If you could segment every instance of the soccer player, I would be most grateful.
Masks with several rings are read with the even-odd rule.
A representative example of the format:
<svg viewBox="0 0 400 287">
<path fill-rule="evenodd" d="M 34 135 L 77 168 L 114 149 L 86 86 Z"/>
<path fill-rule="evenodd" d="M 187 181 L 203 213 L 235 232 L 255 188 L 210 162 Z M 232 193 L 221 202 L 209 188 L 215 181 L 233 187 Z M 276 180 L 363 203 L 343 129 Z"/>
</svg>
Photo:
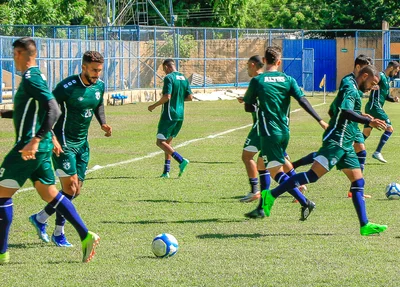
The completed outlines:
<svg viewBox="0 0 400 287">
<path fill-rule="evenodd" d="M 258 135 L 257 128 L 258 123 L 257 116 L 257 110 L 258 108 L 256 104 L 252 105 L 245 104 L 245 110 L 252 113 L 253 125 L 246 139 L 243 149 L 242 156 L 242 160 L 245 165 L 251 190 L 247 195 L 243 197 L 240 201 L 245 202 L 250 202 L 256 200 L 260 197 L 260 192 L 258 189 L 258 180 L 257 176 L 259 174 L 261 191 L 262 190 L 269 188 L 270 180 L 270 175 L 265 165 L 260 152 L 256 163 L 253 159 L 255 155 L 261 151 L 260 143 L 260 139 Z M 251 56 L 247 63 L 247 72 L 250 77 L 254 77 L 262 73 L 264 65 L 262 58 L 258 55 Z M 243 103 L 243 97 L 238 97 L 238 102 Z"/>
<path fill-rule="evenodd" d="M 158 126 L 157 138 L 156 145 L 164 151 L 165 155 L 165 159 L 164 170 L 161 176 L 163 178 L 169 178 L 171 156 L 179 163 L 179 176 L 182 176 L 189 162 L 186 158 L 184 158 L 172 148 L 171 143 L 173 139 L 177 136 L 182 126 L 184 117 L 184 101 L 191 101 L 193 98 L 192 92 L 189 85 L 189 81 L 185 77 L 185 76 L 176 70 L 174 59 L 165 59 L 162 65 L 166 76 L 164 79 L 164 83 L 162 93 L 163 95 L 161 99 L 147 108 L 151 112 L 157 107 L 161 105 L 163 106 Z"/>
<path fill-rule="evenodd" d="M 1 111 L 2 116 L 8 117 L 12 116 L 16 134 L 16 141 L 12 149 L 6 156 L 0 168 L 0 264 L 9 263 L 8 237 L 13 215 L 13 206 L 12 197 L 29 177 L 43 200 L 47 202 L 66 218 L 76 229 L 82 241 L 83 262 L 89 262 L 94 255 L 96 246 L 100 239 L 98 235 L 88 230 L 70 200 L 56 190 L 54 172 L 51 165 L 52 142 L 50 130 L 60 116 L 61 112 L 53 96 L 48 89 L 45 77 L 36 66 L 36 57 L 37 53 L 35 41 L 28 37 L 24 37 L 13 42 L 13 49 L 15 66 L 17 70 L 22 72 L 22 79 L 14 98 L 14 111 Z"/>
<path fill-rule="evenodd" d="M 381 162 L 385 163 L 387 162 L 384 158 L 381 152 L 383 147 L 389 139 L 392 134 L 394 130 L 390 120 L 383 108 L 385 101 L 393 102 L 397 102 L 400 100 L 397 96 L 393 98 L 389 95 L 390 91 L 389 78 L 396 76 L 400 69 L 400 64 L 395 61 L 391 61 L 383 72 L 380 73 L 380 80 L 378 84 L 379 88 L 371 91 L 369 99 L 365 107 L 365 112 L 376 118 L 380 119 L 386 122 L 387 127 L 381 137 L 375 152 L 372 154 L 372 158 L 379 160 Z M 372 131 L 372 127 L 366 124 L 363 131 L 364 137 L 368 138 Z"/>
<path fill-rule="evenodd" d="M 364 67 L 368 65 L 372 65 L 372 59 L 366 55 L 360 54 L 355 60 L 353 72 L 345 76 L 341 81 L 339 88 L 339 90 L 346 84 L 347 84 L 358 76 L 359 71 Z M 361 171 L 363 171 L 365 166 L 366 156 L 367 155 L 364 141 L 364 137 L 360 129 L 357 126 L 357 133 L 354 142 L 354 148 L 360 164 Z M 293 163 L 294 168 L 308 164 L 312 164 L 318 152 L 314 152 L 294 162 Z M 338 102 L 342 102 L 341 101 L 340 97 L 336 97 L 330 106 L 328 113 L 331 118 L 334 112 L 333 111 L 337 109 Z M 352 197 L 352 193 L 350 190 L 347 195 L 350 199 Z M 371 195 L 364 194 L 364 198 L 371 198 Z M 364 92 L 359 91 L 361 99 Z"/>
<path fill-rule="evenodd" d="M 293 166 L 286 160 L 284 155 L 289 141 L 289 118 L 290 100 L 292 96 L 298 101 L 301 107 L 305 110 L 324 128 L 328 125 L 322 120 L 309 103 L 293 78 L 277 70 L 281 63 L 282 50 L 278 47 L 268 47 L 265 52 L 264 60 L 266 64 L 266 72 L 255 77 L 251 80 L 243 100 L 247 104 L 253 104 L 257 102 L 259 107 L 258 114 L 258 129 L 261 140 L 261 150 L 264 161 L 272 177 L 279 183 L 290 177 L 284 171 L 284 166 Z M 309 204 L 296 186 L 290 192 L 293 197 L 295 197 L 304 208 L 308 208 Z M 265 216 L 262 208 L 263 202 L 260 200 L 258 207 L 244 216 L 251 218 L 261 218 Z M 289 175 L 295 174 L 294 170 L 290 170 Z"/>
<path fill-rule="evenodd" d="M 53 130 L 57 140 L 61 145 L 63 152 L 59 156 L 53 155 L 53 163 L 62 187 L 61 194 L 71 201 L 80 194 L 88 165 L 90 154 L 88 139 L 88 130 L 94 114 L 101 127 L 107 137 L 111 136 L 112 128 L 106 123 L 103 100 L 104 88 L 104 82 L 99 79 L 99 77 L 103 68 L 104 60 L 103 56 L 97 51 L 88 51 L 84 53 L 82 60 L 82 71 L 79 75 L 75 75 L 68 77 L 60 82 L 52 92 L 61 108 L 62 114 Z M 48 218 L 57 211 L 49 203 L 45 208 L 38 213 L 30 216 L 29 220 L 36 229 L 40 239 L 45 242 L 50 242 L 46 230 Z M 51 237 L 52 242 L 59 247 L 73 247 L 66 238 L 64 230 L 65 219 L 61 214 L 57 213 L 55 223 L 55 229 Z"/>
<path fill-rule="evenodd" d="M 370 223 L 367 217 L 365 203 L 363 195 L 365 182 L 360 168 L 360 164 L 355 153 L 353 144 L 358 128 L 358 123 L 368 124 L 372 127 L 380 129 L 385 129 L 386 125 L 384 121 L 367 116 L 361 115 L 361 99 L 359 91 L 366 92 L 379 82 L 379 75 L 373 66 L 369 65 L 361 69 L 358 76 L 352 79 L 339 90 L 338 95 L 338 100 L 329 123 L 329 126 L 324 133 L 322 146 L 319 151 L 310 170 L 290 177 L 273 190 L 267 190 L 262 192 L 263 207 L 266 215 L 269 216 L 272 207 L 276 198 L 285 192 L 292 189 L 298 185 L 315 182 L 335 166 L 346 174 L 351 183 L 351 190 L 353 193 L 352 200 L 358 216 L 360 224 L 360 234 L 365 236 L 382 232 L 387 229 L 387 225 L 382 225 Z M 308 206 L 301 209 L 301 220 L 306 220 L 316 205 L 307 199 Z"/>
</svg>

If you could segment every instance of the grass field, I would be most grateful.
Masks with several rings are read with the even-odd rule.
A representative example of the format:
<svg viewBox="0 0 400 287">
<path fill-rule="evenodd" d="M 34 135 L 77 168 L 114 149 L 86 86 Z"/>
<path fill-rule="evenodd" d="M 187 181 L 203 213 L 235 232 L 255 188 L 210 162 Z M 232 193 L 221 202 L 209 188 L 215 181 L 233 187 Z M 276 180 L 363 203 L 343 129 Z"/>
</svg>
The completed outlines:
<svg viewBox="0 0 400 287">
<path fill-rule="evenodd" d="M 253 209 L 257 203 L 242 204 L 238 200 L 248 192 L 248 181 L 241 158 L 242 147 L 252 119 L 236 101 L 192 102 L 186 105 L 186 118 L 182 131 L 173 144 L 185 144 L 176 150 L 191 160 L 186 173 L 179 180 L 177 162 L 172 163 L 172 179 L 159 179 L 163 166 L 163 156 L 155 145 L 155 134 L 160 111 L 148 112 L 146 103 L 106 107 L 108 123 L 113 126 L 114 132 L 112 138 L 105 138 L 97 123 L 93 123 L 90 132 L 91 155 L 90 168 L 98 164 L 104 168 L 88 173 L 81 195 L 74 202 L 90 230 L 97 232 L 102 239 L 95 258 L 88 264 L 82 264 L 79 237 L 69 223 L 65 229 L 73 248 L 65 249 L 40 242 L 27 218 L 45 206 L 35 191 L 29 189 L 14 195 L 14 218 L 9 242 L 11 263 L 0 267 L 1 286 L 399 286 L 400 274 L 397 268 L 400 262 L 397 244 L 400 240 L 400 201 L 388 201 L 383 194 L 386 184 L 399 180 L 397 172 L 399 156 L 398 150 L 400 121 L 399 105 L 388 103 L 386 109 L 394 124 L 395 132 L 383 151 L 388 164 L 382 164 L 370 158 L 382 133 L 374 131 L 367 142 L 368 157 L 365 174 L 367 193 L 373 196 L 367 203 L 369 219 L 373 222 L 389 225 L 389 229 L 380 236 L 366 237 L 359 236 L 359 225 L 351 200 L 346 197 L 349 184 L 345 176 L 334 169 L 317 183 L 308 187 L 308 197 L 317 203 L 317 209 L 306 222 L 299 222 L 300 213 L 299 206 L 286 196 L 276 202 L 271 217 L 261 220 L 246 220 L 243 214 Z M 322 131 L 318 124 L 302 110 L 292 114 L 291 128 L 292 132 L 288 152 L 294 160 L 320 147 Z M 164 231 L 173 234 L 179 241 L 179 251 L 175 257 L 167 259 L 156 259 L 150 249 L 152 237 Z M 14 132 L 10 121 L 3 118 L 0 122 L 0 160 L 13 144 Z M 328 104 L 316 106 L 316 110 L 327 120 Z M 321 98 L 308 98 L 313 105 L 322 104 Z M 49 233 L 54 228 L 54 219 L 49 222 Z M 32 186 L 28 181 L 24 188 Z M 294 103 L 292 110 L 299 108 Z"/>
</svg>

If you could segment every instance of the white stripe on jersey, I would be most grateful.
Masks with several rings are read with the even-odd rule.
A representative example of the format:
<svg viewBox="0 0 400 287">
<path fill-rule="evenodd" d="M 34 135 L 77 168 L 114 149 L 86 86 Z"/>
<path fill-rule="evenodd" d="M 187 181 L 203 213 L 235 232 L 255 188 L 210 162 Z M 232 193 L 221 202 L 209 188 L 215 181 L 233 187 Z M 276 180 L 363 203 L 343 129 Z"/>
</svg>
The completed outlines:
<svg viewBox="0 0 400 287">
<path fill-rule="evenodd" d="M 35 106 L 35 110 L 33 122 L 32 127 L 32 137 L 35 137 L 36 133 L 36 128 L 37 118 L 39 106 L 36 100 L 34 102 Z"/>
<path fill-rule="evenodd" d="M 169 100 L 168 103 L 168 115 L 170 120 L 172 121 L 171 115 L 170 112 L 170 104 L 171 100 Z"/>
<path fill-rule="evenodd" d="M 265 130 L 268 136 L 270 136 L 270 134 L 268 130 L 264 114 L 263 110 L 261 113 L 262 113 L 262 117 Z"/>
<path fill-rule="evenodd" d="M 26 104 L 23 115 L 21 120 L 19 132 L 18 137 L 17 143 L 18 142 L 21 140 L 22 136 L 23 129 L 24 125 L 24 123 L 28 109 L 30 104 L 33 99 L 34 98 L 29 98 L 28 102 Z"/>
<path fill-rule="evenodd" d="M 64 103 L 64 119 L 62 129 L 63 146 L 64 144 L 66 147 L 67 143 L 66 145 L 65 132 L 65 126 L 67 118 L 68 113 L 67 112 L 67 106 L 65 101 Z"/>
</svg>

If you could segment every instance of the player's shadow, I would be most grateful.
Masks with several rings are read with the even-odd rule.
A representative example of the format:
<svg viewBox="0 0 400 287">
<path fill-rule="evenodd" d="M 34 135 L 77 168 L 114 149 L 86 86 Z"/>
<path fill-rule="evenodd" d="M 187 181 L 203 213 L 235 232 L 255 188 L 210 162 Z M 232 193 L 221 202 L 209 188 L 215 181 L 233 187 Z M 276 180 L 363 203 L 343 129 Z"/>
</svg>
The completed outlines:
<svg viewBox="0 0 400 287">
<path fill-rule="evenodd" d="M 113 180 L 128 179 L 136 180 L 137 179 L 143 179 L 146 177 L 138 177 L 118 176 L 112 176 L 108 177 L 93 177 L 85 178 L 85 181 L 90 180 L 105 180 L 105 179 L 109 180 Z"/>
<path fill-rule="evenodd" d="M 216 202 L 205 202 L 187 201 L 180 201 L 176 200 L 160 199 L 161 200 L 153 199 L 145 199 L 143 200 L 136 200 L 139 202 L 159 203 L 174 203 L 172 204 L 181 203 L 188 203 L 205 204 L 212 204 Z"/>
<path fill-rule="evenodd" d="M 245 219 L 238 220 L 230 219 L 224 219 L 212 218 L 210 219 L 201 219 L 173 220 L 151 220 L 129 221 L 103 221 L 100 223 L 109 224 L 130 224 L 137 225 L 156 224 L 186 224 L 211 223 L 209 222 L 220 223 L 241 222 L 245 221 Z"/>
<path fill-rule="evenodd" d="M 273 237 L 281 237 L 302 236 L 332 236 L 335 234 L 329 233 L 309 233 L 305 234 L 293 233 L 294 234 L 288 233 L 284 233 L 262 234 L 258 233 L 250 234 L 232 234 L 217 233 L 213 234 L 205 234 L 197 235 L 196 238 L 203 239 L 220 239 L 241 238 L 252 238 Z"/>
<path fill-rule="evenodd" d="M 82 261 L 75 261 L 69 260 L 67 261 L 48 261 L 48 264 L 55 264 L 53 265 L 60 264 L 82 264 Z"/>
<path fill-rule="evenodd" d="M 205 161 L 190 161 L 190 164 L 217 164 L 234 164 L 237 162 L 223 161 L 207 161 L 209 162 Z"/>
<path fill-rule="evenodd" d="M 19 243 L 9 244 L 8 246 L 11 248 L 20 249 L 24 249 L 35 248 L 47 246 L 48 245 L 42 244 L 44 242 L 39 242 L 37 243 Z"/>
</svg>

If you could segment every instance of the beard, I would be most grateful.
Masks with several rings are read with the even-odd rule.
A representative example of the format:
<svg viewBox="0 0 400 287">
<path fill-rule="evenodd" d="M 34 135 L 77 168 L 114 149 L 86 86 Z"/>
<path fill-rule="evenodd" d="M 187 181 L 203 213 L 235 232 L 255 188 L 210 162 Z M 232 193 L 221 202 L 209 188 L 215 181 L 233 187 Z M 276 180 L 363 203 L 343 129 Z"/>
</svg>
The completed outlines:
<svg viewBox="0 0 400 287">
<path fill-rule="evenodd" d="M 84 76 L 85 78 L 90 84 L 91 85 L 97 82 L 98 77 L 89 77 L 91 76 L 87 73 L 84 73 Z"/>
<path fill-rule="evenodd" d="M 359 89 L 360 90 L 364 93 L 369 91 L 371 89 L 369 88 L 368 90 L 366 83 L 366 81 L 364 81 L 364 82 L 360 84 Z"/>
</svg>

